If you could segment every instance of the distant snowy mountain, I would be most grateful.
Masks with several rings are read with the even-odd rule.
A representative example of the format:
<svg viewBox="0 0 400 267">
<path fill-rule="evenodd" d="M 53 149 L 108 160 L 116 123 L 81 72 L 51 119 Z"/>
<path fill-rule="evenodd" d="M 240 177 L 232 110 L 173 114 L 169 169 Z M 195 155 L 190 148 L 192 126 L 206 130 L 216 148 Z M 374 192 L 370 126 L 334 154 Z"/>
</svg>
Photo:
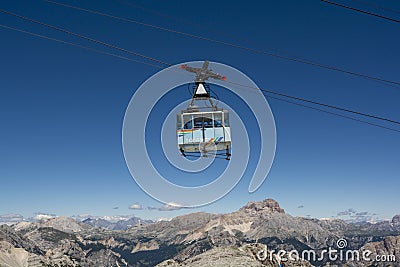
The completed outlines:
<svg viewBox="0 0 400 267">
<path fill-rule="evenodd" d="M 70 216 L 76 220 L 81 222 L 86 220 L 89 219 L 102 219 L 107 221 L 111 223 L 115 223 L 119 221 L 128 220 L 133 217 L 135 216 L 131 215 L 111 215 L 99 216 L 88 214 L 80 214 L 82 215 L 78 215 Z"/>
<path fill-rule="evenodd" d="M 83 214 L 70 217 L 70 221 L 81 223 L 94 227 L 102 228 L 110 230 L 126 230 L 132 227 L 151 224 L 151 223 L 155 223 L 151 220 L 146 220 L 130 215 L 120 215 L 94 216 L 87 214 Z M 26 219 L 21 215 L 17 214 L 10 214 L 0 215 L 0 225 L 4 224 L 9 225 L 13 225 L 22 222 L 38 222 L 45 221 L 54 222 L 52 221 L 58 222 L 62 218 L 66 218 L 57 216 L 54 214 L 38 213 L 34 216 Z M 49 220 L 54 219 L 56 220 Z"/>
<path fill-rule="evenodd" d="M 140 218 L 136 217 L 132 217 L 127 219 L 124 218 L 117 221 L 115 221 L 115 218 L 109 219 L 111 218 L 104 217 L 101 217 L 97 218 L 88 218 L 82 221 L 84 223 L 91 226 L 95 227 L 104 228 L 110 230 L 126 230 L 132 227 L 145 225 L 153 223 L 153 221 L 149 220 L 144 220 Z"/>
<path fill-rule="evenodd" d="M 37 213 L 33 216 L 33 217 L 25 219 L 24 218 L 22 215 L 18 214 L 10 214 L 0 215 L 0 225 L 3 224 L 11 225 L 14 224 L 24 221 L 33 222 L 55 218 L 57 216 L 53 214 Z"/>
<path fill-rule="evenodd" d="M 35 216 L 32 217 L 27 220 L 28 221 L 34 222 L 37 221 L 46 220 L 57 217 L 55 214 L 38 213 L 36 213 Z"/>
<path fill-rule="evenodd" d="M 19 214 L 7 214 L 3 215 L 0 215 L 0 225 L 2 224 L 6 224 L 9 225 L 17 223 L 23 221 L 23 216 Z"/>
</svg>

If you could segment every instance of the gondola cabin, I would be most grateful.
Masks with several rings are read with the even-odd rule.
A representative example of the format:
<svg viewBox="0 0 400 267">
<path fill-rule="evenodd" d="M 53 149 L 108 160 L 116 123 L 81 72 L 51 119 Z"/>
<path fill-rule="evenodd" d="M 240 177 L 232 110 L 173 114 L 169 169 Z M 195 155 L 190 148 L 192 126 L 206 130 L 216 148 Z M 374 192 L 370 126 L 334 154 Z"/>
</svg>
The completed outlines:
<svg viewBox="0 0 400 267">
<path fill-rule="evenodd" d="M 210 94 L 211 89 L 205 81 L 209 78 L 226 81 L 226 77 L 215 73 L 210 69 L 208 69 L 209 61 L 204 61 L 202 68 L 194 68 L 183 64 L 181 68 L 192 73 L 196 73 L 195 82 L 193 89 L 192 99 L 187 109 L 180 112 L 177 116 L 177 141 L 179 150 L 184 157 L 190 156 L 197 157 L 200 152 L 202 157 L 211 156 L 230 160 L 231 134 L 229 120 L 229 111 L 218 108 L 214 103 Z M 200 108 L 194 105 L 194 102 L 204 101 L 210 103 Z M 222 154 L 217 151 L 224 151 Z"/>
<path fill-rule="evenodd" d="M 211 151 L 218 151 L 220 150 L 229 151 L 231 144 L 231 136 L 229 120 L 229 112 L 223 109 L 219 110 L 207 111 L 202 112 L 193 108 L 192 110 L 185 110 L 177 115 L 177 138 L 179 150 L 183 153 L 188 152 L 190 153 L 195 152 L 199 152 L 204 155 Z"/>
</svg>

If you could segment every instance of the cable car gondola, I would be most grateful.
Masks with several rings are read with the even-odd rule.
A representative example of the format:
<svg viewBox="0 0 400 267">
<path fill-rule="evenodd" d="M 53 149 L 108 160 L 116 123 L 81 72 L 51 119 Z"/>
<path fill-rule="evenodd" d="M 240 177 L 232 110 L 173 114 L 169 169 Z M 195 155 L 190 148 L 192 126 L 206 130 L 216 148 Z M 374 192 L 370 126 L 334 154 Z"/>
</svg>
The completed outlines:
<svg viewBox="0 0 400 267">
<path fill-rule="evenodd" d="M 190 72 L 196 73 L 195 84 L 193 90 L 192 99 L 187 109 L 181 111 L 177 116 L 177 139 L 178 147 L 182 155 L 186 157 L 190 156 L 195 157 L 202 157 L 213 156 L 230 160 L 231 134 L 229 120 L 229 111 L 224 109 L 219 108 L 214 103 L 210 94 L 210 87 L 205 81 L 210 78 L 226 80 L 226 77 L 214 73 L 208 68 L 209 62 L 205 61 L 202 68 L 194 68 L 183 64 L 181 68 Z M 205 103 L 205 106 L 198 106 L 194 104 L 200 102 Z"/>
</svg>

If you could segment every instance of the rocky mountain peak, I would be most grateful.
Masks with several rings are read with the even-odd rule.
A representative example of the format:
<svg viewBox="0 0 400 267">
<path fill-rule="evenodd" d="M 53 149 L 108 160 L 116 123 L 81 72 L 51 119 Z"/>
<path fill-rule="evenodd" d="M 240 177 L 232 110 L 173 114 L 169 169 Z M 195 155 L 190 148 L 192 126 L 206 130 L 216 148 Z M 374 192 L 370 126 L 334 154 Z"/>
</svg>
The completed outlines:
<svg viewBox="0 0 400 267">
<path fill-rule="evenodd" d="M 395 215 L 392 219 L 392 224 L 398 226 L 396 225 L 400 226 L 400 215 Z"/>
<path fill-rule="evenodd" d="M 49 227 L 68 233 L 72 233 L 79 232 L 84 229 L 83 228 L 80 224 L 73 219 L 68 217 L 54 217 L 56 218 L 51 218 L 46 220 L 40 221 L 39 224 L 42 227 Z"/>
<path fill-rule="evenodd" d="M 250 202 L 240 209 L 241 211 L 250 212 L 259 212 L 278 213 L 285 213 L 284 209 L 282 209 L 277 201 L 273 199 L 265 199 L 265 200 L 258 202 Z"/>
</svg>

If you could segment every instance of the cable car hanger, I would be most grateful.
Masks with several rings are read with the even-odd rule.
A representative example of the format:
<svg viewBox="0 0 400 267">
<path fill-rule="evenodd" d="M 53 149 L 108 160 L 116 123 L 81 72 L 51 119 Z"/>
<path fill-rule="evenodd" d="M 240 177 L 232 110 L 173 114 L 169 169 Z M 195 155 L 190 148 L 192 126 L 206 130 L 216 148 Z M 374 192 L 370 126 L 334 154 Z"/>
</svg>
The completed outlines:
<svg viewBox="0 0 400 267">
<path fill-rule="evenodd" d="M 197 68 L 191 67 L 186 64 L 181 65 L 181 68 L 189 72 L 196 73 L 195 79 L 194 80 L 195 84 L 195 88 L 191 103 L 189 106 L 192 106 L 195 100 L 207 100 L 211 103 L 212 107 L 216 107 L 212 101 L 210 94 L 210 90 L 206 81 L 210 78 L 226 81 L 226 77 L 215 73 L 211 70 L 213 69 L 208 69 L 209 63 L 210 62 L 206 60 L 203 64 L 202 68 Z"/>
<path fill-rule="evenodd" d="M 195 82 L 192 98 L 189 105 L 186 110 L 182 110 L 177 116 L 177 139 L 178 147 L 183 157 L 208 157 L 212 156 L 216 158 L 223 158 L 229 161 L 231 156 L 230 150 L 231 146 L 231 133 L 229 121 L 229 111 L 220 108 L 214 103 L 210 94 L 210 86 L 205 82 L 210 78 L 226 81 L 226 77 L 213 72 L 209 67 L 209 62 L 205 60 L 201 68 L 191 67 L 185 64 L 180 66 L 182 69 L 196 74 L 194 81 Z M 211 105 L 202 107 L 194 105 L 200 101 L 208 101 Z"/>
</svg>

